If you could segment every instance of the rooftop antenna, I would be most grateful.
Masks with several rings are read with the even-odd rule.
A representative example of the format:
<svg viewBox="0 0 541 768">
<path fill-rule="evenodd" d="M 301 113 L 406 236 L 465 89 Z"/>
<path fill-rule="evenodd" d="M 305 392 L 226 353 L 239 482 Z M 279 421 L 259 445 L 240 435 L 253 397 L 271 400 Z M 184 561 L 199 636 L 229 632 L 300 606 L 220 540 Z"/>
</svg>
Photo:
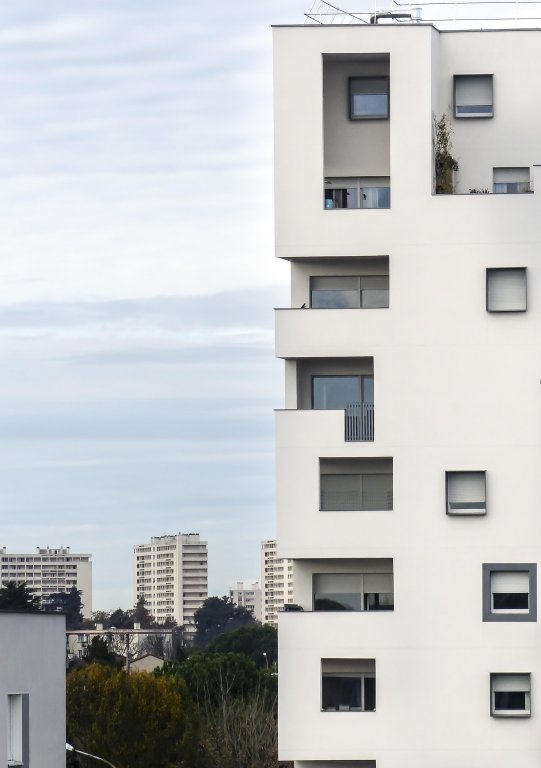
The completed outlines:
<svg viewBox="0 0 541 768">
<path fill-rule="evenodd" d="M 350 17 L 350 23 L 359 22 L 365 24 L 369 23 L 359 15 L 351 12 L 345 11 L 338 7 L 333 5 L 325 0 L 314 0 L 309 12 L 304 14 L 305 17 L 319 24 L 333 24 L 337 15 Z M 330 20 L 326 19 L 330 16 Z M 377 5 L 377 0 L 374 1 Z"/>
</svg>

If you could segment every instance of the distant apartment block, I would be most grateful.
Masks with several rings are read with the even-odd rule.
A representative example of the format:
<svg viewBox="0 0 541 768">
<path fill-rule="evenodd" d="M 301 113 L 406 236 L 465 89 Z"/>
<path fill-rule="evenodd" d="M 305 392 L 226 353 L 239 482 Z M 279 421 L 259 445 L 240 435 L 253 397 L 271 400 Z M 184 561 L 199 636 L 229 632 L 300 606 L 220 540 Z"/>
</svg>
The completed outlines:
<svg viewBox="0 0 541 768">
<path fill-rule="evenodd" d="M 82 592 L 81 598 L 83 605 L 82 611 L 85 618 L 90 618 L 92 611 L 92 569 L 91 554 L 76 554 L 71 552 L 69 547 L 51 548 L 36 548 L 35 553 L 18 553 L 8 552 L 7 548 L 3 546 L 0 550 L 1 584 L 11 581 L 20 582 L 26 582 L 30 588 L 34 590 L 35 595 L 41 598 L 42 604 L 46 604 L 50 595 L 61 592 L 69 592 L 73 586 Z"/>
<path fill-rule="evenodd" d="M 276 540 L 266 540 L 262 541 L 261 558 L 262 611 L 262 623 L 277 624 L 278 612 L 283 609 L 284 605 L 293 602 L 293 561 L 276 557 L 276 550 L 277 544 Z"/>
<path fill-rule="evenodd" d="M 136 600 L 144 599 L 147 608 L 160 624 L 172 619 L 180 626 L 184 626 L 188 633 L 194 633 L 194 614 L 208 596 L 208 559 L 207 542 L 201 540 L 199 533 L 179 534 L 152 537 L 149 543 L 134 546 L 134 591 Z"/>
<path fill-rule="evenodd" d="M 262 591 L 259 582 L 238 581 L 234 587 L 230 589 L 230 597 L 237 606 L 245 608 L 252 613 L 256 621 L 262 621 Z"/>
</svg>

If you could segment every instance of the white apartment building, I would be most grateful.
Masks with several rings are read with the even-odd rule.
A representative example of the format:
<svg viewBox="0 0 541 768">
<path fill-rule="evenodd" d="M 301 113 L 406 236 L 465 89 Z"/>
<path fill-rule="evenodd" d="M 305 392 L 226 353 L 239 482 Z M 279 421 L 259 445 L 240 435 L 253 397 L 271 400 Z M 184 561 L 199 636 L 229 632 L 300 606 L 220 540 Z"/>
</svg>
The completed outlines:
<svg viewBox="0 0 541 768">
<path fill-rule="evenodd" d="M 275 27 L 276 254 L 291 262 L 291 307 L 276 311 L 276 351 L 285 361 L 285 409 L 276 411 L 278 554 L 295 562 L 294 602 L 304 609 L 279 615 L 279 757 L 301 768 L 480 768 L 535 768 L 541 764 L 541 636 L 537 623 L 537 573 L 541 550 L 541 76 L 541 31 L 537 29 L 443 29 L 409 20 L 398 7 L 402 23 L 360 16 L 342 24 Z M 441 151 L 451 128 L 452 149 Z"/>
<path fill-rule="evenodd" d="M 147 608 L 160 624 L 172 618 L 189 633 L 194 633 L 194 614 L 208 596 L 208 559 L 207 542 L 201 540 L 198 533 L 178 534 L 151 537 L 150 543 L 134 546 L 134 591 L 136 600 L 144 599 Z"/>
<path fill-rule="evenodd" d="M 82 611 L 85 618 L 90 618 L 92 611 L 92 567 L 91 554 L 80 554 L 72 553 L 69 547 L 49 548 L 38 548 L 32 553 L 12 553 L 4 546 L 0 551 L 1 584 L 11 581 L 25 582 L 45 604 L 50 595 L 61 592 L 69 592 L 73 586 L 81 591 Z"/>
<path fill-rule="evenodd" d="M 262 620 L 262 591 L 259 582 L 239 581 L 230 589 L 230 598 L 237 606 L 245 608 L 253 614 L 255 620 L 261 622 Z"/>
<path fill-rule="evenodd" d="M 57 768 L 65 763 L 66 724 L 65 685 L 65 619 L 63 615 L 52 613 L 14 613 L 2 611 L 0 615 L 0 752 L 3 756 L 2 766 L 18 766 L 22 768 Z"/>
<path fill-rule="evenodd" d="M 293 561 L 277 556 L 277 540 L 263 540 L 261 546 L 261 573 L 262 595 L 262 623 L 276 625 L 278 617 L 278 612 L 283 610 L 285 605 L 293 603 Z"/>
</svg>

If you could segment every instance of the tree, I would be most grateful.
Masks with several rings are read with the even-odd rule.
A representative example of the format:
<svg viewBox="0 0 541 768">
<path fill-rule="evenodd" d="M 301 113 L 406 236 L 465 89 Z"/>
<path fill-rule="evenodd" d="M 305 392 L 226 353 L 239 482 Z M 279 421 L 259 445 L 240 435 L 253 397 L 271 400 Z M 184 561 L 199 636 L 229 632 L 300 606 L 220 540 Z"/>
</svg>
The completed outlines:
<svg viewBox="0 0 541 768">
<path fill-rule="evenodd" d="M 0 610 L 9 611 L 34 612 L 40 611 L 40 598 L 34 595 L 34 590 L 28 587 L 26 582 L 7 581 L 0 590 Z"/>
<path fill-rule="evenodd" d="M 277 660 L 277 629 L 271 625 L 246 626 L 232 632 L 220 635 L 210 642 L 207 649 L 209 653 L 240 653 L 250 657 L 258 668 L 271 668 Z"/>
<path fill-rule="evenodd" d="M 184 680 L 193 699 L 201 707 L 218 706 L 223 697 L 247 699 L 257 691 L 272 698 L 276 695 L 277 687 L 276 677 L 259 670 L 251 659 L 242 654 L 231 653 L 215 654 L 198 652 L 193 654 L 185 661 L 181 663 L 166 662 L 161 669 L 154 673 L 159 676 L 180 678 Z"/>
<path fill-rule="evenodd" d="M 114 628 L 121 629 L 125 628 L 129 629 L 133 629 L 133 618 L 131 610 L 125 611 L 119 608 L 110 613 L 105 626 L 108 628 Z"/>
<path fill-rule="evenodd" d="M 140 598 L 137 602 L 132 613 L 132 619 L 134 623 L 139 623 L 141 629 L 146 629 L 152 627 L 154 624 L 154 618 L 150 612 L 146 607 L 144 598 Z"/>
<path fill-rule="evenodd" d="M 147 673 L 117 671 L 97 663 L 69 674 L 67 681 L 67 725 L 68 741 L 78 748 L 106 758 L 116 765 L 136 768 L 198 768 L 202 766 L 197 714 L 182 680 L 164 677 L 159 678 Z"/>
<path fill-rule="evenodd" d="M 84 621 L 82 610 L 83 605 L 81 601 L 81 594 L 83 593 L 74 586 L 67 592 L 63 592 L 55 593 L 49 596 L 44 607 L 45 611 L 62 612 L 66 614 L 66 630 L 72 630 L 79 629 Z"/>
<path fill-rule="evenodd" d="M 118 666 L 118 662 L 116 654 L 110 650 L 106 639 L 99 636 L 94 636 L 88 646 L 85 658 L 88 663 L 92 663 L 95 662 L 114 666 Z"/>
<path fill-rule="evenodd" d="M 195 643 L 201 647 L 206 647 L 216 636 L 233 631 L 244 625 L 255 623 L 252 613 L 245 608 L 237 606 L 228 596 L 207 598 L 193 616 L 196 629 Z"/>
</svg>

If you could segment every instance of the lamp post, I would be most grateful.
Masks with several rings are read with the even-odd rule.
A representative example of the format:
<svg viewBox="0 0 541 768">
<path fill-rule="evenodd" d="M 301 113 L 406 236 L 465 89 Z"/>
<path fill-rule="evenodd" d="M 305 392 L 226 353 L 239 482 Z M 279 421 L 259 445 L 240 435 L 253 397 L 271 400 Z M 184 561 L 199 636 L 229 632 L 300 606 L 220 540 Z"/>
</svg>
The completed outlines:
<svg viewBox="0 0 541 768">
<path fill-rule="evenodd" d="M 268 661 L 267 653 L 265 652 L 262 653 L 262 655 L 265 657 L 266 665 L 267 670 L 269 666 Z"/>
<path fill-rule="evenodd" d="M 92 758 L 103 763 L 107 765 L 111 768 L 117 768 L 113 764 L 105 759 L 83 751 L 77 749 L 70 744 L 66 743 L 66 750 L 74 753 Z"/>
</svg>

